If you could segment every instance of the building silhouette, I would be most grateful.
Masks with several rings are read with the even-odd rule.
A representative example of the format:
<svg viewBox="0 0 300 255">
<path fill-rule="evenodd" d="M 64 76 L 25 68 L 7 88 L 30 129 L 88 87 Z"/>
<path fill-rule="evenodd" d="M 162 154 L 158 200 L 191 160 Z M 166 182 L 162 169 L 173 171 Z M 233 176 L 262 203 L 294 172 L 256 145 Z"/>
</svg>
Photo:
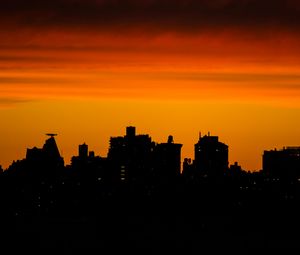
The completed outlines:
<svg viewBox="0 0 300 255">
<path fill-rule="evenodd" d="M 193 179 L 196 177 L 195 174 L 194 167 L 194 163 L 191 158 L 184 158 L 183 164 L 182 175 L 186 180 Z"/>
<path fill-rule="evenodd" d="M 151 169 L 152 153 L 154 145 L 149 135 L 136 135 L 136 128 L 131 126 L 126 128 L 126 135 L 122 137 L 110 137 L 110 145 L 108 153 L 108 160 L 110 165 L 112 176 L 115 181 L 129 182 L 132 183 L 140 182 L 146 178 L 151 174 Z"/>
<path fill-rule="evenodd" d="M 122 137 L 112 137 L 110 140 L 110 145 L 108 155 L 108 159 L 110 166 L 110 170 L 115 181 L 118 181 L 130 183 L 136 183 L 147 182 L 156 183 L 160 182 L 173 181 L 176 177 L 180 176 L 181 164 L 181 150 L 182 144 L 174 143 L 173 137 L 169 136 L 167 142 L 158 144 L 152 141 L 151 137 L 148 135 L 136 135 L 136 128 L 131 126 L 126 128 L 126 135 Z"/>
<path fill-rule="evenodd" d="M 94 154 L 88 151 L 88 145 L 84 143 L 78 146 L 78 156 L 73 156 L 71 159 L 71 166 L 77 169 L 82 169 L 88 166 L 88 165 L 94 157 Z"/>
<path fill-rule="evenodd" d="M 181 172 L 180 173 L 181 167 L 181 152 L 182 144 L 180 144 L 174 143 L 173 136 L 169 135 L 167 143 L 161 143 L 156 145 L 154 151 L 154 168 L 156 176 L 162 180 L 163 181 L 173 181 L 178 177 L 180 176 Z"/>
<path fill-rule="evenodd" d="M 80 180 L 85 180 L 89 179 L 91 180 L 95 180 L 99 182 L 109 181 L 108 170 L 107 162 L 107 158 L 96 156 L 95 155 L 94 151 L 89 151 L 88 149 L 88 145 L 84 143 L 78 146 L 78 156 L 73 156 L 71 160 L 71 169 L 73 172 L 73 174 L 77 175 Z"/>
<path fill-rule="evenodd" d="M 286 178 L 293 178 L 300 177 L 300 147 L 287 147 L 280 150 L 276 150 L 264 151 L 263 156 L 263 172 L 267 175 L 275 177 Z"/>
<path fill-rule="evenodd" d="M 234 162 L 234 164 L 230 165 L 229 169 L 229 173 L 233 175 L 236 175 L 241 173 L 242 171 L 242 167 L 237 163 L 239 162 Z"/>
<path fill-rule="evenodd" d="M 219 176 L 223 175 L 228 168 L 228 147 L 226 144 L 219 142 L 218 136 L 211 136 L 209 134 L 202 137 L 200 134 L 199 141 L 194 145 L 194 150 L 195 156 L 194 165 L 196 173 L 202 175 Z"/>
<path fill-rule="evenodd" d="M 35 147 L 31 149 L 28 148 L 26 154 L 26 161 L 30 164 L 35 165 L 40 167 L 51 168 L 49 167 L 55 168 L 59 168 L 64 166 L 64 160 L 61 156 L 57 145 L 55 139 L 56 134 L 46 134 L 51 137 L 47 139 L 44 144 L 42 148 L 39 148 Z"/>
<path fill-rule="evenodd" d="M 88 145 L 86 145 L 85 143 L 81 145 L 79 145 L 78 152 L 78 156 L 83 159 L 86 158 L 88 158 Z"/>
</svg>

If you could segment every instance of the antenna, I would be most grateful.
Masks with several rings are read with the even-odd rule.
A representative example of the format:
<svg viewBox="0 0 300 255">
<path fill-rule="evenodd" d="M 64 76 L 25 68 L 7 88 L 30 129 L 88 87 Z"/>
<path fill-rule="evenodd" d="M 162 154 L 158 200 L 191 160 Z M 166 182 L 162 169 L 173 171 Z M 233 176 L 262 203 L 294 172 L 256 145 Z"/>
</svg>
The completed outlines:
<svg viewBox="0 0 300 255">
<path fill-rule="evenodd" d="M 51 133 L 47 133 L 46 136 L 50 136 L 52 138 L 56 136 L 57 136 L 57 134 Z"/>
</svg>

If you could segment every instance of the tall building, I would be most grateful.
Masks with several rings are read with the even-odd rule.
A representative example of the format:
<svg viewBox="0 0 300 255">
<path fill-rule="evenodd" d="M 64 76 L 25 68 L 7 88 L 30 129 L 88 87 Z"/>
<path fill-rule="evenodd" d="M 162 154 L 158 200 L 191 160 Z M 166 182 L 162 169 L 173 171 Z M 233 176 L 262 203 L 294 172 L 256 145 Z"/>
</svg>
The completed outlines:
<svg viewBox="0 0 300 255">
<path fill-rule="evenodd" d="M 284 177 L 282 178 L 289 177 L 300 177 L 300 147 L 287 147 L 280 150 L 276 150 L 264 151 L 263 158 L 263 171 L 268 175 L 276 177 Z"/>
<path fill-rule="evenodd" d="M 90 157 L 88 155 L 88 145 L 84 143 L 78 146 L 78 156 L 73 156 L 71 159 L 71 164 L 73 168 L 77 169 L 81 169 L 88 168 L 88 165 L 90 161 Z"/>
<path fill-rule="evenodd" d="M 219 175 L 223 175 L 228 168 L 228 147 L 225 143 L 219 142 L 218 136 L 211 136 L 209 134 L 202 137 L 200 135 L 198 143 L 195 144 L 195 158 L 194 162 L 196 174 L 205 175 L 209 175 L 214 176 Z"/>
<path fill-rule="evenodd" d="M 94 151 L 89 151 L 88 149 L 88 145 L 84 143 L 78 146 L 78 156 L 73 156 L 71 159 L 71 167 L 73 171 L 74 169 L 73 173 L 77 175 L 82 180 L 93 180 L 91 179 L 97 180 L 100 182 L 104 182 L 109 181 L 109 176 L 107 176 L 107 159 L 99 156 L 95 156 L 95 155 Z"/>
<path fill-rule="evenodd" d="M 86 145 L 85 143 L 81 145 L 79 145 L 78 150 L 78 154 L 80 158 L 88 158 L 88 145 Z"/>
<path fill-rule="evenodd" d="M 136 135 L 136 128 L 132 126 L 128 126 L 130 127 L 126 127 L 126 137 L 131 139 L 135 139 L 134 138 Z"/>
<path fill-rule="evenodd" d="M 159 144 L 156 145 L 154 151 L 154 167 L 156 175 L 158 178 L 166 180 L 175 180 L 173 179 L 180 175 L 181 161 L 181 152 L 182 144 L 180 144 L 174 143 L 173 137 L 169 135 L 167 143 L 163 143 Z"/>
<path fill-rule="evenodd" d="M 153 148 L 153 144 L 149 135 L 136 135 L 135 127 L 126 127 L 126 135 L 122 137 L 112 137 L 110 140 L 110 145 L 108 155 L 108 159 L 111 164 L 111 168 L 113 177 L 118 181 L 129 182 L 137 182 L 147 178 L 151 171 L 151 160 Z"/>
</svg>

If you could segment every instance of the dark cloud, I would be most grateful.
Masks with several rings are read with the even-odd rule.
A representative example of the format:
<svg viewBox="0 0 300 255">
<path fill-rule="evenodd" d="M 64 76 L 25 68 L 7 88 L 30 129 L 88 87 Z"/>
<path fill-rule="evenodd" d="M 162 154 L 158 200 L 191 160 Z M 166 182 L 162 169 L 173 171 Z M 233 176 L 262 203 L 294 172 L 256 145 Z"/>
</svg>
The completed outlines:
<svg viewBox="0 0 300 255">
<path fill-rule="evenodd" d="M 11 106 L 17 104 L 31 102 L 32 100 L 27 99 L 23 99 L 11 97 L 0 97 L 0 108 L 4 106 Z"/>
<path fill-rule="evenodd" d="M 5 26 L 9 27 L 13 25 L 25 27 L 52 27 L 57 28 L 61 27 L 82 28 L 113 29 L 133 29 L 136 27 L 160 30 L 183 31 L 194 31 L 201 28 L 212 27 L 222 28 L 227 27 L 263 27 L 276 26 L 284 27 L 288 29 L 297 29 L 300 25 L 300 1 L 286 0 L 216 0 L 212 1 L 208 0 L 184 0 L 182 1 L 170 0 L 59 0 L 43 1 L 33 0 L 3 0 L 1 3 L 0 13 L 2 21 L 2 27 Z"/>
<path fill-rule="evenodd" d="M 40 63 L 49 63 L 53 62 L 62 61 L 62 59 L 57 58 L 59 57 L 55 57 L 35 56 L 13 56 L 9 55 L 3 56 L 0 53 L 0 63 L 5 62 L 3 63 L 15 62 L 15 61 L 19 62 Z M 9 47 L 5 47 L 5 49 L 10 49 Z M 0 77 L 0 83 L 2 78 L 3 77 Z M 19 49 L 16 47 L 14 47 L 14 49 Z M 0 47 L 3 48 L 3 47 L 4 46 Z M 25 47 L 24 47 L 25 49 L 27 48 Z M 32 46 L 31 48 L 33 48 Z"/>
<path fill-rule="evenodd" d="M 59 79 L 49 80 L 49 78 L 39 78 L 33 77 L 35 78 L 29 77 L 31 78 L 25 77 L 21 77 L 5 76 L 1 76 L 0 79 L 0 89 L 2 86 L 6 86 L 9 84 L 34 84 L 47 83 L 52 83 L 56 84 L 57 82 L 62 81 Z"/>
<path fill-rule="evenodd" d="M 275 81 L 283 84 L 284 82 L 288 83 L 293 82 L 293 83 L 288 85 L 291 88 L 295 88 L 299 89 L 300 75 L 292 73 L 288 74 L 276 73 L 269 74 L 271 73 L 236 73 L 232 72 L 224 73 L 214 72 L 210 73 L 202 72 L 201 73 L 197 72 L 175 72 L 177 73 L 171 72 L 166 72 L 162 73 L 152 73 L 152 77 L 161 79 L 170 80 L 180 80 L 187 81 L 185 80 L 200 81 L 207 81 L 230 82 L 239 82 L 237 83 L 246 82 L 264 82 Z M 283 86 L 287 87 L 287 84 Z"/>
</svg>

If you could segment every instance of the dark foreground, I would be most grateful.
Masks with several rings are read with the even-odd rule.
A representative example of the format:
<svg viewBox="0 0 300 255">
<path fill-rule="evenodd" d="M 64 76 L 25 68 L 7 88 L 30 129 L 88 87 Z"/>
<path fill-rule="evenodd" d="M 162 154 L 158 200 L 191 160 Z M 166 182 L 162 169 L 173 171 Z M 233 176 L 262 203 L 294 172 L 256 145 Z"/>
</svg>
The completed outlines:
<svg viewBox="0 0 300 255">
<path fill-rule="evenodd" d="M 299 186 L 296 182 L 292 185 L 279 181 L 269 182 L 256 180 L 255 185 L 249 185 L 253 180 L 241 181 L 236 182 L 233 178 L 211 179 L 203 178 L 196 181 L 179 180 L 175 182 L 152 185 L 138 185 L 120 184 L 112 186 L 95 180 L 71 178 L 67 179 L 61 178 L 50 181 L 39 179 L 28 181 L 26 176 L 2 175 L 1 180 L 1 250 L 7 250 L 11 254 L 25 252 L 44 254 L 175 254 L 212 254 L 219 253 L 248 254 L 280 252 L 287 254 L 298 248 L 300 241 L 300 211 Z"/>
</svg>

